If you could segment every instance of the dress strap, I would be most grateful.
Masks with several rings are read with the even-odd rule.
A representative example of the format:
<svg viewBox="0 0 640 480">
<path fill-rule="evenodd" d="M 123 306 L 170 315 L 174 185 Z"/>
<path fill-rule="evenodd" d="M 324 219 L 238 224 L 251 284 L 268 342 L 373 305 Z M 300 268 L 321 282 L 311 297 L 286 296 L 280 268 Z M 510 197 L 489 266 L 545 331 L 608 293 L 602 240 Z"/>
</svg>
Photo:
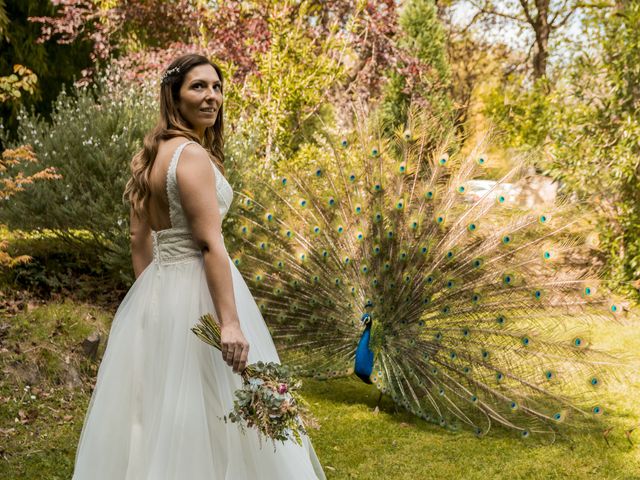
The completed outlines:
<svg viewBox="0 0 640 480">
<path fill-rule="evenodd" d="M 169 211 L 171 226 L 173 228 L 180 227 L 184 227 L 185 220 L 180 202 L 176 174 L 178 162 L 183 149 L 188 145 L 192 143 L 196 144 L 198 142 L 188 141 L 177 147 L 170 162 L 167 172 L 166 184 L 168 203 L 169 201 Z"/>
</svg>

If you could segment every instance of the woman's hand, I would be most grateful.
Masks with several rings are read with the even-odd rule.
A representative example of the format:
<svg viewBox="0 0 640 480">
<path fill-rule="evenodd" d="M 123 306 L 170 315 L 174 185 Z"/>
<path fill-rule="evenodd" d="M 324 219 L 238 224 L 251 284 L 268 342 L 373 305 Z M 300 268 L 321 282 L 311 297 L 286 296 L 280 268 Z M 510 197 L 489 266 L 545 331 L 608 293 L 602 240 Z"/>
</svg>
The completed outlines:
<svg viewBox="0 0 640 480">
<path fill-rule="evenodd" d="M 247 364 L 249 345 L 240 327 L 239 323 L 231 325 L 221 326 L 221 349 L 223 358 L 228 365 L 233 367 L 234 373 L 240 374 L 245 368 Z"/>
</svg>

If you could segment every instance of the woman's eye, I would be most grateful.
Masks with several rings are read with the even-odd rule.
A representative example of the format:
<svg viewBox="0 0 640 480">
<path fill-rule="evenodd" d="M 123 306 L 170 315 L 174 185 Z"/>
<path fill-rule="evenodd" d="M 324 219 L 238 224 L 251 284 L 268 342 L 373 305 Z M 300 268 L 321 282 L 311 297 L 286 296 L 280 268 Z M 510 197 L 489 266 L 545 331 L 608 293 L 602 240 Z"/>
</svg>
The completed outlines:
<svg viewBox="0 0 640 480">
<path fill-rule="evenodd" d="M 198 83 L 200 84 L 195 84 L 193 88 L 199 88 L 206 87 L 204 86 L 206 85 Z M 217 84 L 213 86 L 214 89 L 221 90 L 221 85 L 219 84 Z"/>
</svg>

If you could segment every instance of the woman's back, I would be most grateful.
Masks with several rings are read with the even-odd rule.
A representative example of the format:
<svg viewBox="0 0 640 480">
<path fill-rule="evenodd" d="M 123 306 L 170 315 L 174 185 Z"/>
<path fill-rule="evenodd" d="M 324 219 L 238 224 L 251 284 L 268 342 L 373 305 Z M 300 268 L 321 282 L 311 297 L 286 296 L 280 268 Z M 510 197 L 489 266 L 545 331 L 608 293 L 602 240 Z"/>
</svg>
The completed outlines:
<svg viewBox="0 0 640 480">
<path fill-rule="evenodd" d="M 149 224 L 152 230 L 157 231 L 168 229 L 172 227 L 171 223 L 169 202 L 167 190 L 167 180 L 170 163 L 178 147 L 189 140 L 183 137 L 175 137 L 170 139 L 161 141 L 158 146 L 158 151 L 149 175 L 149 182 L 150 196 L 147 208 L 147 212 Z"/>
<path fill-rule="evenodd" d="M 202 155 L 206 153 L 200 145 L 183 137 L 175 137 L 160 144 L 156 158 L 149 175 L 150 198 L 147 207 L 148 223 L 152 231 L 158 232 L 171 229 L 184 229 L 188 227 L 187 213 L 183 207 L 185 200 L 188 204 L 201 203 L 202 197 L 214 192 L 215 201 L 209 203 L 218 213 L 218 217 L 214 222 L 218 224 L 228 211 L 233 200 L 233 189 L 214 163 L 208 159 L 207 163 L 212 170 L 213 176 L 210 188 L 201 189 L 189 188 L 190 182 L 179 184 L 178 177 L 182 175 L 188 175 L 193 178 L 200 167 L 197 163 L 202 160 Z M 205 223 L 206 231 L 213 227 L 210 220 Z"/>
</svg>

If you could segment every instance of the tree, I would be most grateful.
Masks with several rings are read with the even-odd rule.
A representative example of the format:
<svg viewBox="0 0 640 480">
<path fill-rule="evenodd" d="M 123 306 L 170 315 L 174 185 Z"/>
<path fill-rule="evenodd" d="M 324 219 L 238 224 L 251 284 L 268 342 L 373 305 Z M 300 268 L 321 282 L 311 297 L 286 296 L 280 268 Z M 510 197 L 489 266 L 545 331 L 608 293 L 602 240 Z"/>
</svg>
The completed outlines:
<svg viewBox="0 0 640 480">
<path fill-rule="evenodd" d="M 398 21 L 399 27 L 395 44 L 405 54 L 399 59 L 398 68 L 390 68 L 387 74 L 389 78 L 381 108 L 383 112 L 383 121 L 392 128 L 405 124 L 408 107 L 411 103 L 425 107 L 442 118 L 450 116 L 452 109 L 449 93 L 451 74 L 445 43 L 445 33 L 438 17 L 435 2 L 431 0 L 409 0 L 403 6 Z M 415 75 L 416 70 L 421 74 Z"/>
<path fill-rule="evenodd" d="M 48 15 L 54 13 L 54 9 L 49 0 L 0 0 L 0 77 L 10 78 L 16 65 L 21 65 L 37 77 L 37 84 L 32 82 L 33 91 L 23 88 L 23 92 L 29 92 L 29 95 L 22 95 L 19 101 L 13 100 L 0 103 L 0 117 L 5 128 L 13 135 L 17 128 L 17 114 L 22 105 L 29 109 L 34 108 L 36 112 L 46 117 L 50 115 L 53 102 L 65 85 L 70 85 L 90 63 L 88 45 L 82 42 L 78 42 L 72 45 L 61 45 L 53 43 L 42 44 L 37 42 L 40 32 L 39 26 L 29 21 L 28 17 L 32 15 Z M 25 71 L 25 76 L 17 75 L 24 80 L 31 78 Z"/>
<path fill-rule="evenodd" d="M 462 4 L 467 4 L 474 10 L 474 14 L 470 22 L 465 26 L 464 30 L 471 28 L 476 22 L 494 27 L 506 24 L 515 25 L 521 33 L 528 32 L 531 39 L 526 59 L 527 64 L 531 58 L 532 76 L 534 81 L 547 76 L 547 71 L 549 56 L 549 44 L 552 37 L 561 29 L 566 26 L 571 18 L 575 16 L 579 9 L 590 6 L 581 0 L 504 0 L 500 1 L 490 0 L 463 0 Z"/>
<path fill-rule="evenodd" d="M 640 3 L 628 1 L 621 1 L 606 8 L 591 9 L 585 20 L 582 36 L 583 47 L 552 86 L 546 77 L 526 87 L 524 76 L 510 75 L 504 84 L 492 90 L 486 98 L 486 111 L 506 135 L 503 137 L 507 146 L 527 149 L 536 149 L 541 153 L 539 167 L 560 182 L 562 195 L 573 199 L 593 211 L 608 277 L 616 287 L 640 278 L 640 169 L 640 146 L 637 141 L 640 136 L 640 34 L 636 26 L 640 23 Z"/>
<path fill-rule="evenodd" d="M 31 22 L 42 24 L 41 42 L 52 41 L 61 44 L 72 44 L 83 40 L 91 45 L 91 67 L 83 71 L 83 82 L 89 83 L 99 68 L 118 58 L 121 64 L 143 78 L 150 70 L 155 75 L 165 66 L 178 51 L 202 51 L 231 61 L 237 65 L 236 74 L 244 75 L 255 66 L 252 57 L 256 51 L 264 51 L 269 40 L 265 37 L 266 25 L 255 6 L 244 2 L 225 2 L 209 7 L 199 0 L 180 0 L 169 2 L 162 0 L 130 1 L 52 0 L 54 4 L 60 6 L 55 15 L 30 17 Z"/>
<path fill-rule="evenodd" d="M 571 69 L 567 87 L 556 95 L 552 107 L 555 115 L 552 121 L 554 128 L 549 130 L 549 170 L 565 184 L 565 189 L 590 206 L 597 214 L 601 246 L 609 269 L 609 278 L 619 282 L 639 281 L 640 277 L 640 154 L 640 83 L 640 72 L 640 3 L 628 0 L 619 0 L 615 9 L 594 10 L 589 18 L 589 32 L 597 52 L 584 51 L 576 60 Z"/>
</svg>

